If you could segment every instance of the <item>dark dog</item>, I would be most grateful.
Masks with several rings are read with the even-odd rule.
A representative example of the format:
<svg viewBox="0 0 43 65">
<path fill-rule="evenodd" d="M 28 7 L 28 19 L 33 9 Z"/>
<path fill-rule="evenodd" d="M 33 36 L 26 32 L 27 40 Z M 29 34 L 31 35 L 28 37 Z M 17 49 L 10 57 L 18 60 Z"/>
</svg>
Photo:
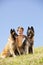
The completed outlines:
<svg viewBox="0 0 43 65">
<path fill-rule="evenodd" d="M 29 46 L 29 50 L 28 48 L 29 52 L 29 53 L 33 53 L 34 51 L 33 47 L 34 49 L 33 44 L 34 46 L 34 30 L 33 26 L 30 27 L 28 27 L 27 32 L 27 38 L 30 45 Z"/>
</svg>

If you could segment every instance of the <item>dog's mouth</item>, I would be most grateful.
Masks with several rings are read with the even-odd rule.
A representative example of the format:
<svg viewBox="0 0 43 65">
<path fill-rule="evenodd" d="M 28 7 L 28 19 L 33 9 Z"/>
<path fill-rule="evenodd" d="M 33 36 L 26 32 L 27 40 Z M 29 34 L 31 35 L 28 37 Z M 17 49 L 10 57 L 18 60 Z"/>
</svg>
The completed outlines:
<svg viewBox="0 0 43 65">
<path fill-rule="evenodd" d="M 14 36 L 17 37 L 18 36 L 15 32 Z"/>
<path fill-rule="evenodd" d="M 12 38 L 15 40 L 18 35 L 16 35 L 18 34 L 14 32 L 12 35 Z"/>
<path fill-rule="evenodd" d="M 17 33 L 13 32 L 12 35 L 16 37 L 17 35 L 18 37 Z"/>
<path fill-rule="evenodd" d="M 32 35 L 30 34 L 28 34 L 29 39 Z"/>
</svg>

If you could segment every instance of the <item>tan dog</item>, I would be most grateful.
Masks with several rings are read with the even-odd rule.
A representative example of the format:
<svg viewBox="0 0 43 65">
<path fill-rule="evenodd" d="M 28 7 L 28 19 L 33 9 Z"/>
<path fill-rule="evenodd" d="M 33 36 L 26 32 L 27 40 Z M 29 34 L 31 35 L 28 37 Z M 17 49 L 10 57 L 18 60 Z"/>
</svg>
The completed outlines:
<svg viewBox="0 0 43 65">
<path fill-rule="evenodd" d="M 15 57 L 15 53 L 14 52 L 16 48 L 16 37 L 17 35 L 14 29 L 12 30 L 11 28 L 10 33 L 10 35 L 8 39 L 8 41 L 4 49 L 1 54 L 2 59 L 3 58 L 7 57 L 11 55 L 14 57 Z"/>
</svg>

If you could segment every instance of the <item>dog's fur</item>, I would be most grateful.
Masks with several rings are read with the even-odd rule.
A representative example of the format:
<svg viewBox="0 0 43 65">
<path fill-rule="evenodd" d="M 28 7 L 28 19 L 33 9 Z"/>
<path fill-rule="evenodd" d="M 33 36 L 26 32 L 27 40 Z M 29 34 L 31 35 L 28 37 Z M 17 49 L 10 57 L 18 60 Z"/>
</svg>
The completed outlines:
<svg viewBox="0 0 43 65">
<path fill-rule="evenodd" d="M 15 57 L 15 53 L 14 53 L 16 46 L 16 37 L 17 35 L 14 29 L 11 29 L 10 31 L 10 35 L 8 39 L 8 41 L 4 49 L 1 54 L 1 57 L 4 58 L 11 55 Z"/>
<path fill-rule="evenodd" d="M 29 50 L 28 48 L 29 53 L 33 53 L 34 51 L 34 46 L 33 48 L 34 44 L 34 30 L 33 26 L 29 27 L 28 26 L 27 33 L 27 38 L 30 45 L 29 46 Z"/>
</svg>

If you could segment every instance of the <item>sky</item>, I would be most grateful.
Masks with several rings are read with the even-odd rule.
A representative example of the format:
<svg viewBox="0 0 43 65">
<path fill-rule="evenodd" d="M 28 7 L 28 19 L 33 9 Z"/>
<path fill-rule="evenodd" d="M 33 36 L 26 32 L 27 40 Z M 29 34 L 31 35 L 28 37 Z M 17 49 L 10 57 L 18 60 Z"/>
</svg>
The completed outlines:
<svg viewBox="0 0 43 65">
<path fill-rule="evenodd" d="M 14 28 L 16 31 L 18 26 L 23 26 L 24 28 L 24 33 L 26 36 L 26 32 L 29 25 L 30 27 L 33 26 L 35 31 L 34 42 L 34 47 L 39 47 L 43 46 L 43 0 L 0 0 L 0 53 L 2 51 L 7 43 L 9 35 L 10 35 L 10 29 L 13 28 Z"/>
</svg>

